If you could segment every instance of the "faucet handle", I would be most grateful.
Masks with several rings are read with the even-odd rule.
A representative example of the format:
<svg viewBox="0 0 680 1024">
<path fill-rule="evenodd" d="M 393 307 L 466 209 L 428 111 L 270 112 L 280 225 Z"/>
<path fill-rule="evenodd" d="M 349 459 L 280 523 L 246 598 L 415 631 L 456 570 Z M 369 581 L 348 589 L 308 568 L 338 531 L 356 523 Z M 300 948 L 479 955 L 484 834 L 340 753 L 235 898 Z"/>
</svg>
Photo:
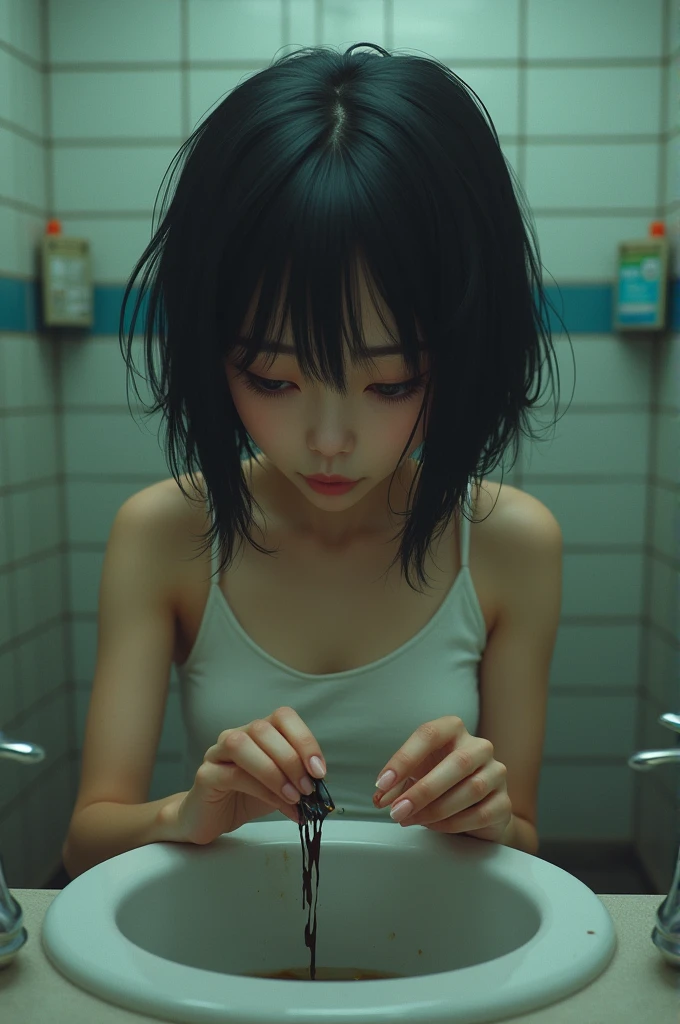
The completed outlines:
<svg viewBox="0 0 680 1024">
<path fill-rule="evenodd" d="M 34 763 L 42 761 L 45 757 L 45 750 L 41 746 L 29 742 L 11 739 L 0 729 L 0 759 L 6 759 L 13 760 L 23 763 Z"/>
<path fill-rule="evenodd" d="M 9 891 L 6 879 L 2 857 L 0 855 L 0 969 L 9 965 L 27 940 L 28 935 L 23 923 L 23 914 L 21 906 Z M 0 729 L 0 759 L 9 759 L 24 763 L 33 763 L 42 761 L 45 757 L 45 750 L 36 744 L 10 739 Z"/>
<path fill-rule="evenodd" d="M 673 877 L 667 897 L 658 908 L 655 926 L 651 934 L 652 941 L 665 959 L 674 966 L 680 966 L 680 851 L 679 849 Z M 628 765 L 638 771 L 647 771 L 659 764 L 680 763 L 680 744 L 678 746 L 664 750 L 640 751 L 628 758 Z M 680 734 L 680 715 L 667 713 L 659 716 L 658 723 Z"/>
</svg>

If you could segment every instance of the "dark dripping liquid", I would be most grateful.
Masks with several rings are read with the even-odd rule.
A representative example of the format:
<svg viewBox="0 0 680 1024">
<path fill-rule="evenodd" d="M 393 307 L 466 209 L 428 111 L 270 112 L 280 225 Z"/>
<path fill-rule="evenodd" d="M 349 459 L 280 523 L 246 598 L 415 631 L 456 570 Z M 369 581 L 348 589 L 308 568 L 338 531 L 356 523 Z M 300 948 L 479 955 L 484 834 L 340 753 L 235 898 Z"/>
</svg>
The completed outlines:
<svg viewBox="0 0 680 1024">
<path fill-rule="evenodd" d="M 303 869 L 302 878 L 303 910 L 306 900 L 308 908 L 308 918 L 305 928 L 305 944 L 310 950 L 311 957 L 310 970 L 310 980 L 316 980 L 316 904 L 318 897 L 320 847 L 322 820 L 315 818 L 311 821 L 312 829 L 312 836 L 310 841 L 309 831 L 310 821 L 305 821 L 303 826 L 301 815 L 299 826 L 302 853 Z M 314 903 L 314 927 L 310 929 L 312 901 L 312 868 L 316 867 L 316 887 Z M 307 861 L 305 864 L 305 842 L 307 849 Z"/>
<path fill-rule="evenodd" d="M 320 846 L 322 823 L 327 814 L 335 810 L 335 805 L 325 785 L 322 780 L 314 779 L 314 792 L 308 796 L 303 794 L 298 805 L 298 816 L 303 868 L 302 877 L 303 910 L 306 900 L 308 907 L 308 919 L 305 928 L 305 943 L 311 952 L 310 979 L 316 981 L 316 904 L 318 897 Z M 314 927 L 310 929 L 312 901 L 312 867 L 316 867 L 316 893 L 314 901 Z M 312 836 L 310 841 L 309 829 L 310 823 L 312 827 Z M 305 842 L 307 849 L 307 861 L 305 857 Z M 283 972 L 284 976 L 288 976 L 290 972 Z"/>
<path fill-rule="evenodd" d="M 298 805 L 298 816 L 303 865 L 302 887 L 303 897 L 303 910 L 306 899 L 309 910 L 307 923 L 305 927 L 305 943 L 311 953 L 311 962 L 309 972 L 304 968 L 291 968 L 269 973 L 248 973 L 250 977 L 303 981 L 307 980 L 332 981 L 375 980 L 395 978 L 399 975 L 373 971 L 364 971 L 357 968 L 322 968 L 316 969 L 316 897 L 314 901 L 314 925 L 310 928 L 312 901 L 312 867 L 316 868 L 316 895 L 318 899 L 319 867 L 322 822 L 327 815 L 335 809 L 335 805 L 323 781 L 314 779 L 315 791 L 308 796 L 303 795 Z M 305 842 L 307 849 L 307 863 L 305 857 Z M 309 829 L 312 825 L 312 835 L 310 840 Z"/>
</svg>

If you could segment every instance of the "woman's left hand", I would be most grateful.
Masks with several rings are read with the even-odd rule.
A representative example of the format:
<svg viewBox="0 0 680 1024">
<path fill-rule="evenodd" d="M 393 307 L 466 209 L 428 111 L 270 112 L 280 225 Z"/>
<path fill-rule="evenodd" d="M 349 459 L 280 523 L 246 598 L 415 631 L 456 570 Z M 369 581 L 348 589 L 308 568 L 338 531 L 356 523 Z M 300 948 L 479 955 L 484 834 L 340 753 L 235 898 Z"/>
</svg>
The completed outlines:
<svg viewBox="0 0 680 1024">
<path fill-rule="evenodd" d="M 502 842 L 512 816 L 512 808 L 506 785 L 507 767 L 493 758 L 493 744 L 486 739 L 469 735 L 460 717 L 446 716 L 421 724 L 389 761 L 378 775 L 392 769 L 397 777 L 389 782 L 387 792 L 376 791 L 372 801 L 377 808 L 401 802 L 402 796 L 407 795 L 413 806 L 413 811 L 398 823 L 405 825 L 419 824 L 436 831 L 447 833 L 462 833 L 493 842 Z"/>
</svg>

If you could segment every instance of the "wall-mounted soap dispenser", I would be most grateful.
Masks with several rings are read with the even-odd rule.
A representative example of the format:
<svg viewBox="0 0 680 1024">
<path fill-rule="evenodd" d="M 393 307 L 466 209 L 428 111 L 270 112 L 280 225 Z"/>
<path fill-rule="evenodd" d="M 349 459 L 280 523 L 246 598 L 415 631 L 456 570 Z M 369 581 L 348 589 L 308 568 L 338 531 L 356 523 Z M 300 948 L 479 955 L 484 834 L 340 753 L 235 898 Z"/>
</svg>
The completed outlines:
<svg viewBox="0 0 680 1024">
<path fill-rule="evenodd" d="M 665 330 L 668 324 L 668 301 L 671 293 L 668 285 L 669 263 L 669 243 L 665 235 L 665 224 L 661 221 L 655 221 L 650 224 L 648 239 L 631 240 L 619 243 L 617 285 L 614 291 L 613 330 L 623 332 L 644 332 Z"/>
<path fill-rule="evenodd" d="M 57 220 L 51 220 L 47 223 L 45 236 L 41 244 L 41 278 L 42 322 L 45 327 L 92 327 L 94 318 L 94 302 L 89 241 L 84 238 L 66 237 L 61 234 L 61 223 Z"/>
</svg>

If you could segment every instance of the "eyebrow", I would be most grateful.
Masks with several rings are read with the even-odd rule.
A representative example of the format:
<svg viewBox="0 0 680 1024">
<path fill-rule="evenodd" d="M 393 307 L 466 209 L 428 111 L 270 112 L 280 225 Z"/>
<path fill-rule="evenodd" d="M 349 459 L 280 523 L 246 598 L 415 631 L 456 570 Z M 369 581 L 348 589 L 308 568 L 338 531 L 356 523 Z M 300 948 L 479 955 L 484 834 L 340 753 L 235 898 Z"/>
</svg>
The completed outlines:
<svg viewBox="0 0 680 1024">
<path fill-rule="evenodd" d="M 385 346 L 369 349 L 369 355 L 372 356 L 384 357 L 394 355 L 403 355 L 403 350 L 399 345 L 393 344 Z M 277 353 L 277 347 L 274 342 L 266 341 L 260 346 L 259 352 Z M 294 346 L 287 344 L 281 344 L 278 348 L 278 353 L 295 356 L 296 352 Z M 238 340 L 242 342 L 246 342 L 250 343 L 253 340 L 240 336 Z M 421 344 L 418 351 L 425 351 L 425 346 Z"/>
</svg>

